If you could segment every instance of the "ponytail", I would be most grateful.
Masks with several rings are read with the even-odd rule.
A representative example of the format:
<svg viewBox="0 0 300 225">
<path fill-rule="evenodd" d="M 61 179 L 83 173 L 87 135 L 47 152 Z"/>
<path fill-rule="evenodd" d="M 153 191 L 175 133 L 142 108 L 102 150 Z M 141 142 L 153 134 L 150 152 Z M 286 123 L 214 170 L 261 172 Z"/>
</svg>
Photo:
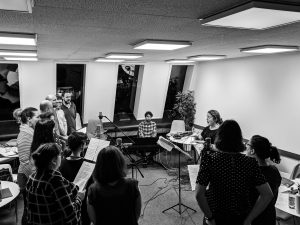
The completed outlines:
<svg viewBox="0 0 300 225">
<path fill-rule="evenodd" d="M 51 163 L 52 159 L 58 157 L 61 151 L 61 149 L 59 145 L 55 143 L 47 143 L 42 145 L 32 154 L 32 158 L 34 161 L 35 166 L 39 172 L 40 171 L 41 171 L 49 169 L 50 161 Z"/>
<path fill-rule="evenodd" d="M 272 146 L 268 139 L 259 135 L 253 135 L 251 139 L 251 145 L 254 150 L 257 157 L 263 160 L 270 158 L 272 161 L 278 164 L 279 164 L 281 160 L 280 157 L 279 153 L 276 147 Z"/>
<path fill-rule="evenodd" d="M 270 149 L 270 158 L 274 163 L 279 164 L 281 160 L 278 150 L 275 146 L 271 146 Z"/>
</svg>

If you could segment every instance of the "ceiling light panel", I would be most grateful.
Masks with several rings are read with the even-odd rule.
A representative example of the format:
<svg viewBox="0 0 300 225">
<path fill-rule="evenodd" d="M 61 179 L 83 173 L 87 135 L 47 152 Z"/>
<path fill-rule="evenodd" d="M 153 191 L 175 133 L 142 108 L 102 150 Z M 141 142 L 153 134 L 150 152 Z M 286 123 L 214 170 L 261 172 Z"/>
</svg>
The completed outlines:
<svg viewBox="0 0 300 225">
<path fill-rule="evenodd" d="M 29 34 L 11 33 L 0 33 L 0 45 L 23 45 L 32 46 L 36 46 L 37 40 L 36 34 Z"/>
<path fill-rule="evenodd" d="M 112 59 L 102 58 L 99 58 L 95 59 L 95 62 L 122 62 L 125 60 L 119 59 Z"/>
<path fill-rule="evenodd" d="M 18 56 L 31 57 L 35 57 L 37 56 L 37 52 L 35 51 L 23 51 L 19 50 L 21 51 L 13 50 L 0 50 L 0 56 Z"/>
<path fill-rule="evenodd" d="M 168 60 L 164 61 L 167 63 L 180 64 L 187 64 L 196 62 L 192 60 L 180 59 L 170 59 L 172 60 Z"/>
<path fill-rule="evenodd" d="M 226 58 L 226 55 L 195 55 L 197 56 L 192 56 L 188 57 L 189 60 L 202 61 L 218 60 Z"/>
<path fill-rule="evenodd" d="M 260 54 L 270 54 L 286 52 L 299 51 L 299 47 L 297 46 L 290 46 L 272 45 L 263 45 L 261 46 L 257 46 L 246 48 L 244 48 L 240 49 L 240 51 L 245 53 Z"/>
<path fill-rule="evenodd" d="M 146 40 L 142 42 L 135 45 L 134 44 L 134 49 L 153 50 L 174 50 L 191 46 L 192 45 L 191 42 L 183 41 L 170 41 L 164 40 L 166 41 L 156 40 Z"/>
<path fill-rule="evenodd" d="M 143 54 L 135 53 L 110 53 L 106 54 L 105 58 L 110 59 L 135 59 L 143 57 Z"/>
<path fill-rule="evenodd" d="M 263 2 L 259 2 L 253 1 L 247 3 L 211 16 L 207 17 L 202 20 L 202 25 L 210 26 L 227 27 L 233 28 L 252 29 L 256 29 L 261 30 L 292 23 L 300 21 L 300 5 L 288 5 L 275 3 Z"/>
<path fill-rule="evenodd" d="M 37 61 L 39 60 L 35 57 L 23 57 L 25 58 L 21 57 L 2 57 L 6 60 L 13 61 Z"/>
<path fill-rule="evenodd" d="M 25 12 L 32 13 L 32 8 L 34 5 L 34 0 L 0 0 L 0 9 L 4 10 L 15 11 Z"/>
</svg>

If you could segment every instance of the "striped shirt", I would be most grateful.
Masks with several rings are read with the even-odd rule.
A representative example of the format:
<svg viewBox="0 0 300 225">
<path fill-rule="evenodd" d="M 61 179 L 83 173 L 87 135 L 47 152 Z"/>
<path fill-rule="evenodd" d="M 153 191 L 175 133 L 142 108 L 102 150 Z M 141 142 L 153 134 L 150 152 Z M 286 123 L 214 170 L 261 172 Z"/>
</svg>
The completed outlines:
<svg viewBox="0 0 300 225">
<path fill-rule="evenodd" d="M 81 224 L 81 206 L 82 202 L 78 195 L 78 187 L 64 178 L 62 176 L 60 172 L 53 170 L 40 171 L 34 173 L 30 176 L 26 186 L 27 200 L 27 218 L 28 224 L 35 225 L 76 225 Z"/>
<path fill-rule="evenodd" d="M 22 124 L 20 127 L 20 132 L 18 135 L 17 139 L 17 143 L 19 158 L 20 164 L 18 169 L 18 173 L 22 173 L 26 175 L 28 178 L 31 173 L 32 173 L 33 165 L 30 160 L 30 150 L 33 138 L 33 135 L 34 131 L 30 126 L 26 124 Z"/>
</svg>

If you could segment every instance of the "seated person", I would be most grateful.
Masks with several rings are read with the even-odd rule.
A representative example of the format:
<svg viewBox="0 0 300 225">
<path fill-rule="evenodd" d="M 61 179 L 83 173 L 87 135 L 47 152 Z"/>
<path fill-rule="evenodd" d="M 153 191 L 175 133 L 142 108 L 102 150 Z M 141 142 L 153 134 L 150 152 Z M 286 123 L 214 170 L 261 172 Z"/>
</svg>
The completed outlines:
<svg viewBox="0 0 300 225">
<path fill-rule="evenodd" d="M 95 181 L 88 189 L 88 198 L 87 202 L 89 215 L 92 223 L 96 225 L 104 224 L 115 225 L 124 224 L 137 225 L 141 210 L 141 197 L 138 185 L 138 181 L 130 178 L 126 178 L 126 165 L 124 157 L 120 150 L 116 147 L 112 146 L 108 146 L 100 151 L 97 157 L 95 168 L 93 173 L 93 177 Z"/>
<path fill-rule="evenodd" d="M 208 126 L 204 128 L 201 134 L 200 139 L 204 140 L 207 138 L 211 138 L 211 143 L 213 144 L 215 140 L 216 135 L 219 128 L 222 123 L 223 122 L 221 116 L 220 118 L 220 113 L 216 110 L 209 110 L 207 113 L 207 120 Z"/>
<path fill-rule="evenodd" d="M 81 132 L 73 132 L 68 138 L 68 145 L 71 151 L 71 155 L 68 157 L 62 160 L 61 164 L 60 169 L 59 169 L 63 177 L 70 181 L 71 182 L 73 182 L 83 162 L 83 157 L 82 159 L 81 154 L 84 150 L 87 138 L 87 135 Z"/>
<path fill-rule="evenodd" d="M 219 112 L 216 110 L 209 110 L 207 113 L 207 120 L 208 126 L 205 127 L 201 133 L 199 137 L 200 140 L 205 140 L 208 138 L 210 138 L 210 142 L 211 144 L 210 149 L 215 149 L 214 142 L 219 128 L 223 121 L 221 117 Z M 197 145 L 193 145 L 200 156 L 200 152 L 203 150 L 204 146 L 203 144 L 195 144 Z"/>
<path fill-rule="evenodd" d="M 152 121 L 151 120 L 153 116 L 152 112 L 148 111 L 145 114 L 145 120 L 140 123 L 139 125 L 138 132 L 138 136 L 141 138 L 156 137 L 157 135 L 156 123 Z"/>
</svg>

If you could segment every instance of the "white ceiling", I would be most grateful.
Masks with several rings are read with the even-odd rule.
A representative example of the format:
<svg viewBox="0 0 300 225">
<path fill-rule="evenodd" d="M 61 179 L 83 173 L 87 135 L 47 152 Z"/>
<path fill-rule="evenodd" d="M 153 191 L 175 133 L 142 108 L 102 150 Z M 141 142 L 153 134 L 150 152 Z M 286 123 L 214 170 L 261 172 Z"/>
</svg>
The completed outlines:
<svg viewBox="0 0 300 225">
<path fill-rule="evenodd" d="M 227 55 L 231 58 L 248 56 L 247 54 L 238 52 L 240 48 L 269 44 L 300 45 L 300 23 L 295 23 L 284 26 L 260 31 L 210 27 L 202 26 L 198 19 L 239 3 L 245 2 L 249 0 L 35 0 L 35 5 L 32 14 L 7 11 L 0 11 L 0 31 L 38 33 L 38 40 L 37 51 L 40 59 L 69 60 L 91 60 L 97 57 L 103 57 L 106 53 L 115 52 L 144 53 L 143 61 L 159 61 L 177 58 L 179 59 L 194 55 L 209 54 Z M 173 51 L 150 51 L 133 49 L 132 45 L 145 39 L 180 40 L 193 42 L 193 46 Z M 0 49 L 12 48 L 12 46 L 0 45 Z M 32 49 L 32 47 L 22 47 L 18 49 Z M 290 2 L 298 2 L 298 0 L 290 0 Z"/>
</svg>

